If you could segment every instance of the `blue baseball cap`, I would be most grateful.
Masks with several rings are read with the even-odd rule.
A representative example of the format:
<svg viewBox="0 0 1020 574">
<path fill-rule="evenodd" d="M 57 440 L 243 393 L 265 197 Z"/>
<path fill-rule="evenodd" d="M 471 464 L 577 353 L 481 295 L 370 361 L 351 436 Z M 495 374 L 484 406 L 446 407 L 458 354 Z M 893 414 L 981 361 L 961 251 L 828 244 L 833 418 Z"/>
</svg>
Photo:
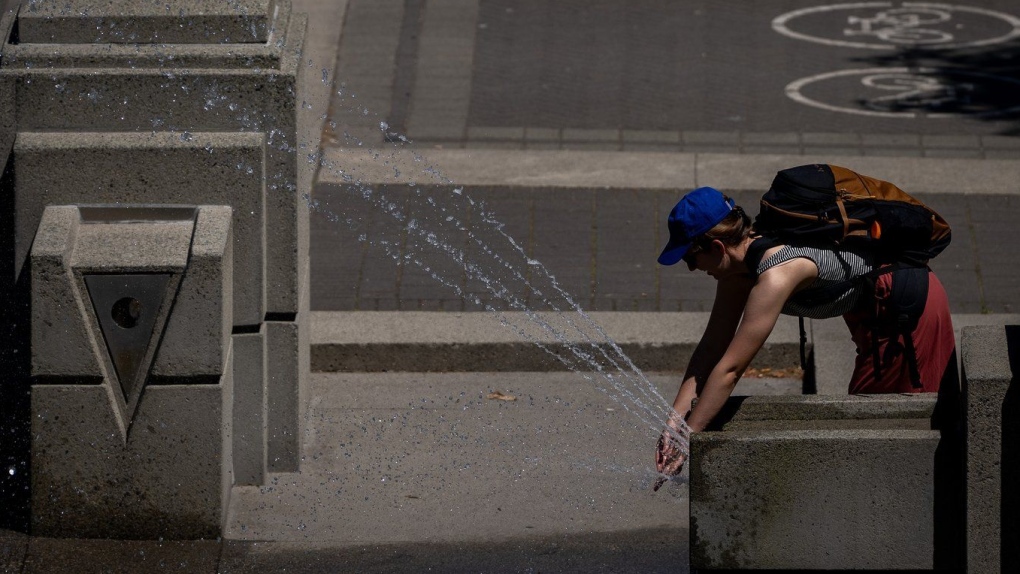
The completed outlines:
<svg viewBox="0 0 1020 574">
<path fill-rule="evenodd" d="M 658 262 L 663 265 L 672 265 L 680 261 L 687 252 L 694 239 L 710 230 L 724 219 L 734 208 L 734 200 L 727 200 L 721 192 L 711 187 L 700 187 L 688 193 L 674 206 L 668 218 L 669 241 L 658 258 Z"/>
</svg>

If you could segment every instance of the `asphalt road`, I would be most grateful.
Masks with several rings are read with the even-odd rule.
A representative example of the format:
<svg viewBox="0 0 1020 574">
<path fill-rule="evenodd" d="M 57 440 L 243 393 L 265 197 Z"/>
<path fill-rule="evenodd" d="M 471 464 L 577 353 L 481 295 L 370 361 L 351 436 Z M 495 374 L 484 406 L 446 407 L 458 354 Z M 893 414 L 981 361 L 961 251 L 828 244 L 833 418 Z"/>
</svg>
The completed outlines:
<svg viewBox="0 0 1020 574">
<path fill-rule="evenodd" d="M 784 0 L 670 2 L 666 0 L 567 0 L 554 2 L 497 0 L 408 1 L 393 3 L 350 1 L 336 74 L 345 91 L 334 99 L 333 114 L 341 123 L 373 127 L 385 119 L 391 132 L 405 134 L 419 145 L 577 149 L 667 149 L 753 153 L 795 153 L 806 149 L 855 150 L 860 154 L 943 155 L 955 157 L 1016 157 L 1016 151 L 1002 136 L 1017 135 L 1020 117 L 1020 12 L 1010 0 L 988 0 L 964 5 L 891 2 L 832 3 Z"/>
</svg>

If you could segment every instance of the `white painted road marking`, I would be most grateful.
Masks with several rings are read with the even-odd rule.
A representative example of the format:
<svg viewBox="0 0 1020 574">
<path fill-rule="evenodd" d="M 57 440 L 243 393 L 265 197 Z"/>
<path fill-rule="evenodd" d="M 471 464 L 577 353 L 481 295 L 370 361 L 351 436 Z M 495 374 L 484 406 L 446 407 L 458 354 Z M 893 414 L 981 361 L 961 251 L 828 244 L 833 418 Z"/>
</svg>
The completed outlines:
<svg viewBox="0 0 1020 574">
<path fill-rule="evenodd" d="M 872 49 L 891 49 L 909 46 L 930 49 L 944 49 L 981 46 L 1005 42 L 1020 36 L 1020 18 L 1003 12 L 968 6 L 921 2 L 859 2 L 810 7 L 786 13 L 774 18 L 771 25 L 775 31 L 791 38 L 833 46 Z M 843 37 L 827 38 L 795 30 L 796 19 L 827 14 L 836 19 Z M 1004 33 L 993 32 L 993 36 L 960 40 L 956 34 L 977 29 L 985 30 L 1000 28 Z M 988 26 L 968 26 L 959 22 L 958 16 L 972 20 L 990 19 L 998 22 L 987 22 Z"/>
<path fill-rule="evenodd" d="M 1015 90 L 1020 83 L 1017 79 L 978 72 L 963 70 L 938 70 L 930 68 L 899 68 L 875 68 L 842 70 L 814 75 L 791 82 L 785 89 L 786 95 L 797 102 L 824 110 L 878 117 L 914 118 L 991 117 L 1020 111 L 1020 105 L 984 111 L 962 112 L 930 112 L 906 111 L 898 112 L 881 110 L 899 105 L 916 109 L 922 107 L 934 110 L 956 102 L 966 102 L 975 90 L 975 83 L 946 81 L 946 75 L 973 79 L 979 83 L 1000 82 L 1008 85 Z M 862 98 L 863 109 L 828 103 L 806 96 L 803 92 L 805 87 L 821 82 L 848 77 L 859 77 L 863 95 L 869 92 L 876 95 L 871 98 Z M 876 94 L 876 90 L 895 93 Z"/>
</svg>

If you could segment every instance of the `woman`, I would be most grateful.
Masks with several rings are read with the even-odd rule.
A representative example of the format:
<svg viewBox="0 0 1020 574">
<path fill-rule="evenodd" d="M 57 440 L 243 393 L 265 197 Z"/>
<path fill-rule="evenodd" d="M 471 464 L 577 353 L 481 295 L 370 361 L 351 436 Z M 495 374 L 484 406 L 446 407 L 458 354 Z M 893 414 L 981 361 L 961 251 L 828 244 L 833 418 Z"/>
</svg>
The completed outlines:
<svg viewBox="0 0 1020 574">
<path fill-rule="evenodd" d="M 946 294 L 938 279 L 928 270 L 929 285 L 924 310 L 911 334 L 916 361 L 907 361 L 905 343 L 887 320 L 892 273 L 879 274 L 873 281 L 847 281 L 875 269 L 872 253 L 865 249 L 846 247 L 827 249 L 788 246 L 756 235 L 745 211 L 714 188 L 701 187 L 685 195 L 673 209 L 667 221 L 671 238 L 657 261 L 668 266 L 683 260 L 691 271 L 702 270 L 718 282 L 709 323 L 690 360 L 656 451 L 657 470 L 669 477 L 680 472 L 686 455 L 681 451 L 682 419 L 691 432 L 703 431 L 722 408 L 740 378 L 773 329 L 781 313 L 816 318 L 843 316 L 857 347 L 857 358 L 849 393 L 936 392 L 955 348 L 955 343 Z"/>
</svg>

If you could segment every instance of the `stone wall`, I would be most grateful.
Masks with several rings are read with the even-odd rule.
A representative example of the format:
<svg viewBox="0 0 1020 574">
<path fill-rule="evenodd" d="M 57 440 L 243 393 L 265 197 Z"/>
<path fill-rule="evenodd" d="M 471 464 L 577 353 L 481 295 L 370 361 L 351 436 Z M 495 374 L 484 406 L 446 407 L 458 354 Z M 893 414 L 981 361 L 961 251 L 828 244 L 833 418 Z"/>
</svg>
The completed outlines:
<svg viewBox="0 0 1020 574">
<path fill-rule="evenodd" d="M 65 2 L 24 2 L 0 21 L 0 158 L 5 163 L 0 192 L 7 217 L 0 224 L 0 290 L 10 304 L 2 312 L 2 457 L 14 471 L 5 474 L 0 492 L 13 494 L 4 525 L 50 536 L 189 537 L 218 535 L 232 484 L 261 484 L 268 472 L 298 471 L 303 390 L 308 374 L 308 194 L 312 170 L 298 128 L 305 66 L 300 65 L 308 18 L 292 12 L 290 0 L 103 2 L 69 0 Z M 129 308 L 129 326 L 112 319 Z"/>
</svg>

